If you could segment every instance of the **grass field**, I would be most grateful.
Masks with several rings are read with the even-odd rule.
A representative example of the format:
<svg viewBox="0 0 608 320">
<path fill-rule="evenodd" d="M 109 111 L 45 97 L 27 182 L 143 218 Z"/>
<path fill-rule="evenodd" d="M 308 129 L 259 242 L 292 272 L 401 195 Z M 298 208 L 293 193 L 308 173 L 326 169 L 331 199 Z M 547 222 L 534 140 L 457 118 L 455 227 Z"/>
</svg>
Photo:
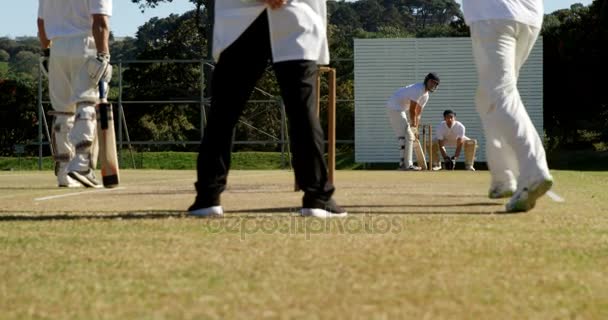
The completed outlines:
<svg viewBox="0 0 608 320">
<path fill-rule="evenodd" d="M 608 315 L 608 195 L 608 172 L 555 171 L 555 192 L 567 200 L 562 204 L 543 197 L 532 212 L 516 215 L 500 214 L 505 202 L 486 199 L 489 177 L 487 171 L 463 172 L 338 171 L 336 199 L 350 211 L 349 218 L 330 221 L 300 218 L 296 214 L 301 195 L 293 191 L 293 176 L 289 171 L 233 171 L 223 201 L 227 216 L 221 219 L 198 219 L 186 217 L 184 211 L 193 199 L 194 171 L 125 170 L 120 188 L 106 190 L 56 189 L 51 172 L 22 171 L 0 172 L 0 319 L 100 319 L 329 318 L 383 319 L 394 318 L 431 319 L 606 319 Z"/>
</svg>

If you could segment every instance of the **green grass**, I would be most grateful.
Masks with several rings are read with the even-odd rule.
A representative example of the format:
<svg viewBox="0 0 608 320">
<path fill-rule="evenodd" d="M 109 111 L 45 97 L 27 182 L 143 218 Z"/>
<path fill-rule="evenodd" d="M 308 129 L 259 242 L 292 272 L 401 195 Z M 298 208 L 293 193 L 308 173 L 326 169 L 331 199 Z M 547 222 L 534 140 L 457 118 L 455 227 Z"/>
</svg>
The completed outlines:
<svg viewBox="0 0 608 320">
<path fill-rule="evenodd" d="M 189 170 L 196 169 L 196 165 L 197 153 L 189 152 L 137 152 L 131 153 L 127 150 L 122 151 L 122 168 Z M 273 170 L 289 167 L 289 155 L 285 154 L 284 160 L 279 152 L 236 152 L 232 154 L 231 165 L 233 169 L 240 170 Z M 38 170 L 38 157 L 0 157 L 0 170 Z M 342 153 L 338 153 L 336 159 L 336 167 L 339 169 L 355 169 L 363 166 L 354 163 L 354 154 L 347 152 Z M 50 157 L 43 157 L 43 169 L 48 170 L 52 169 L 54 165 Z"/>
<path fill-rule="evenodd" d="M 485 198 L 489 180 L 487 172 L 454 172 L 338 171 L 336 199 L 351 212 L 348 219 L 326 222 L 293 216 L 302 194 L 292 192 L 293 174 L 288 171 L 233 171 L 223 201 L 226 211 L 225 219 L 196 219 L 185 217 L 184 210 L 194 198 L 194 171 L 125 170 L 121 175 L 123 188 L 42 201 L 35 198 L 83 191 L 53 188 L 54 180 L 48 172 L 0 172 L 0 286 L 2 319 L 72 318 L 135 319 L 307 318 L 515 319 L 606 319 L 608 315 L 608 288 L 606 282 L 608 259 L 608 192 L 608 172 L 555 171 L 556 191 L 567 200 L 562 204 L 542 197 L 533 212 L 517 215 L 500 215 L 504 202 Z"/>
</svg>

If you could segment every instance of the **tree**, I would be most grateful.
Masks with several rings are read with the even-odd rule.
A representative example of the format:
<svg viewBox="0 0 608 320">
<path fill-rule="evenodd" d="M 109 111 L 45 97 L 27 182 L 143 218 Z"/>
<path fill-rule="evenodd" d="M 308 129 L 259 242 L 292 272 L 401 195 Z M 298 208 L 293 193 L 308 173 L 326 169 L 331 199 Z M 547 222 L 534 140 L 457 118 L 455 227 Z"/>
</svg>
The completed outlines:
<svg viewBox="0 0 608 320">
<path fill-rule="evenodd" d="M 19 51 L 10 65 L 11 72 L 24 77 L 28 77 L 29 79 L 33 79 L 37 78 L 38 72 L 38 67 L 39 55 L 29 51 Z"/>
<path fill-rule="evenodd" d="M 588 148 L 600 139 L 608 142 L 608 130 L 605 125 L 608 121 L 608 93 L 603 89 L 604 75 L 608 70 L 608 63 L 605 58 L 608 54 L 608 50 L 604 45 L 608 40 L 608 27 L 606 17 L 608 0 L 596 0 L 588 8 L 576 3 L 569 9 L 559 10 L 546 17 L 542 32 L 544 39 L 544 99 L 545 109 L 544 118 L 545 128 L 551 145 L 569 148 Z"/>
<path fill-rule="evenodd" d="M 6 50 L 2 49 L 0 49 L 0 62 L 8 62 L 10 58 L 10 56 Z"/>
<path fill-rule="evenodd" d="M 15 80 L 0 80 L 0 155 L 7 156 L 14 156 L 14 144 L 25 144 L 29 142 L 37 136 L 37 124 L 36 91 L 36 86 L 34 82 L 30 80 L 17 79 Z"/>
</svg>

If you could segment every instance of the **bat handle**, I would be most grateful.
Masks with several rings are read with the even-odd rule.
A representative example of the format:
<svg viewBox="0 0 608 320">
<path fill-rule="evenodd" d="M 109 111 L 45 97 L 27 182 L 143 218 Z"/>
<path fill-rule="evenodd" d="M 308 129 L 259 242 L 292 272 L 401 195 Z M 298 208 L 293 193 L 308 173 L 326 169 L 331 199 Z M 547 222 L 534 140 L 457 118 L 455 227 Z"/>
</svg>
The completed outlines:
<svg viewBox="0 0 608 320">
<path fill-rule="evenodd" d="M 100 80 L 98 84 L 99 90 L 99 97 L 102 103 L 103 102 L 107 102 L 107 83 L 106 83 L 102 80 Z"/>
</svg>

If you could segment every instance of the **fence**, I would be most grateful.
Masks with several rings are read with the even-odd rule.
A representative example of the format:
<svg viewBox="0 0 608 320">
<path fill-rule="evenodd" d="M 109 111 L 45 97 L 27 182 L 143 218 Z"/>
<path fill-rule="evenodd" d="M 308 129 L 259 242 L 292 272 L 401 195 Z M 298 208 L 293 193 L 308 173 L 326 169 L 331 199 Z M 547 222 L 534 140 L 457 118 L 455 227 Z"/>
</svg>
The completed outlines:
<svg viewBox="0 0 608 320">
<path fill-rule="evenodd" d="M 206 110 L 210 104 L 210 98 L 205 91 L 205 67 L 214 68 L 210 60 L 125 60 L 113 61 L 113 66 L 118 69 L 118 96 L 116 100 L 110 102 L 115 105 L 115 124 L 117 136 L 117 145 L 120 162 L 123 158 L 122 154 L 125 147 L 130 147 L 134 145 L 198 145 L 201 140 L 191 141 L 131 141 L 124 111 L 124 105 L 183 104 L 194 104 L 199 106 L 200 112 L 200 131 L 202 140 L 206 123 Z M 126 66 L 138 64 L 155 64 L 197 64 L 200 72 L 200 94 L 198 99 L 186 100 L 177 99 L 157 100 L 123 100 L 123 93 L 124 89 L 123 74 Z M 267 137 L 267 140 L 234 140 L 234 145 L 259 145 L 276 144 L 280 145 L 282 164 L 283 168 L 289 166 L 289 141 L 287 133 L 287 121 L 284 106 L 280 97 L 271 94 L 256 86 L 255 91 L 261 93 L 266 99 L 248 100 L 249 103 L 274 105 L 280 109 L 280 135 L 276 136 L 240 120 L 241 124 L 245 125 Z M 50 136 L 44 106 L 51 103 L 43 99 L 43 86 L 45 82 L 39 70 L 38 93 L 38 107 L 39 119 L 38 132 L 38 142 L 28 144 L 38 146 L 38 167 L 42 170 L 43 147 L 48 145 L 52 153 L 52 148 L 49 142 Z M 344 144 L 354 144 L 354 140 L 335 140 L 335 143 Z M 347 102 L 354 103 L 353 99 L 336 99 L 336 102 Z M 354 61 L 351 59 L 335 59 L 335 61 Z"/>
</svg>

